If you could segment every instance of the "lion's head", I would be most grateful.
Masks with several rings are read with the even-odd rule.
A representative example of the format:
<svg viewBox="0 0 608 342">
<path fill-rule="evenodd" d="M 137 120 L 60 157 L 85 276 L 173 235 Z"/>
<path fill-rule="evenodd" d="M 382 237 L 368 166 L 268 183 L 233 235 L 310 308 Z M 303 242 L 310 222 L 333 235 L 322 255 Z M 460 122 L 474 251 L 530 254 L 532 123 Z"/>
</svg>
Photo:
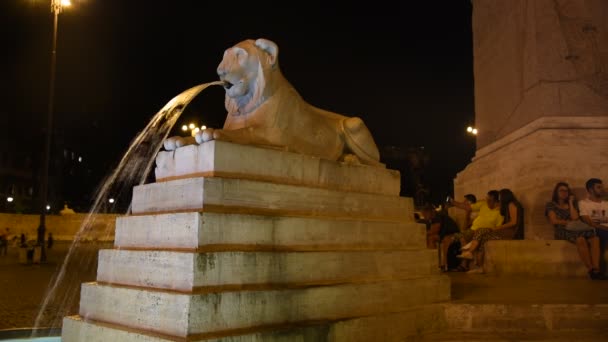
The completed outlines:
<svg viewBox="0 0 608 342">
<path fill-rule="evenodd" d="M 245 114 L 255 109 L 269 97 L 274 91 L 273 87 L 278 85 L 277 80 L 282 78 L 278 65 L 278 46 L 272 41 L 265 39 L 246 40 L 226 50 L 222 60 L 217 69 L 217 73 L 224 85 L 226 92 L 226 98 L 225 102 L 226 108 L 230 114 Z"/>
</svg>

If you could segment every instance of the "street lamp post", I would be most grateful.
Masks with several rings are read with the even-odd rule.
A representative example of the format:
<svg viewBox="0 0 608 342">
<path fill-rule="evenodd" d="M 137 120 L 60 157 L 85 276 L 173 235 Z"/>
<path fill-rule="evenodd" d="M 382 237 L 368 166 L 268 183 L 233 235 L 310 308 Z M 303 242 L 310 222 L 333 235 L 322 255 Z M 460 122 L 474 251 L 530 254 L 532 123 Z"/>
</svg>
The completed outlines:
<svg viewBox="0 0 608 342">
<path fill-rule="evenodd" d="M 56 57 L 57 35 L 58 21 L 59 15 L 62 11 L 64 6 L 70 6 L 69 0 L 51 0 L 51 11 L 54 17 L 53 24 L 52 46 L 50 72 L 48 105 L 47 118 L 46 134 L 43 165 L 41 178 L 40 201 L 40 223 L 37 232 L 37 241 L 41 248 L 41 262 L 46 261 L 45 239 L 46 225 L 45 227 L 48 193 L 48 186 L 49 176 L 48 178 L 50 159 L 54 103 L 55 78 L 56 70 Z"/>
</svg>

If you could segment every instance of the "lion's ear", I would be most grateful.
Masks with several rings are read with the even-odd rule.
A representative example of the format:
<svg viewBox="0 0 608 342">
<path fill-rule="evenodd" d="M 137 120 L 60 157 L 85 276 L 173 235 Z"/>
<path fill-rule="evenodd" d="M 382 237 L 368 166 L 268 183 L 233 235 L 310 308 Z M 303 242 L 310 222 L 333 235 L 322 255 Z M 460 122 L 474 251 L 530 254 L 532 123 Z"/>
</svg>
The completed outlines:
<svg viewBox="0 0 608 342">
<path fill-rule="evenodd" d="M 267 39 L 260 38 L 255 41 L 255 45 L 264 51 L 268 54 L 268 64 L 274 67 L 276 65 L 278 56 L 278 48 L 277 44 Z"/>
</svg>

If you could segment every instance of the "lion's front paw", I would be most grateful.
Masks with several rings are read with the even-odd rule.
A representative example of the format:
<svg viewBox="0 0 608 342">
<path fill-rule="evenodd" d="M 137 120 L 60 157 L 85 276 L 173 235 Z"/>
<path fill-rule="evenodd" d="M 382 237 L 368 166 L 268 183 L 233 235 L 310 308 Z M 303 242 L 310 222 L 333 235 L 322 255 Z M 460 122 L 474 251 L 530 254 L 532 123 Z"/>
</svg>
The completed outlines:
<svg viewBox="0 0 608 342">
<path fill-rule="evenodd" d="M 195 141 L 194 137 L 188 137 L 172 136 L 174 137 L 167 138 L 163 143 L 164 148 L 168 151 L 172 151 L 176 149 L 187 145 L 191 145 L 195 143 Z"/>
<path fill-rule="evenodd" d="M 361 162 L 359 158 L 356 155 L 352 154 L 346 154 L 341 157 L 342 161 L 348 164 L 361 164 Z"/>
<path fill-rule="evenodd" d="M 195 139 L 198 144 L 203 144 L 201 143 L 206 142 L 214 139 L 214 131 L 216 131 L 212 128 L 207 128 L 207 129 L 200 131 L 195 134 Z"/>
<path fill-rule="evenodd" d="M 170 137 L 166 139 L 163 143 L 164 149 L 168 151 L 172 151 L 176 149 L 176 142 L 177 138 L 180 138 L 177 136 L 173 136 L 175 137 Z"/>
</svg>

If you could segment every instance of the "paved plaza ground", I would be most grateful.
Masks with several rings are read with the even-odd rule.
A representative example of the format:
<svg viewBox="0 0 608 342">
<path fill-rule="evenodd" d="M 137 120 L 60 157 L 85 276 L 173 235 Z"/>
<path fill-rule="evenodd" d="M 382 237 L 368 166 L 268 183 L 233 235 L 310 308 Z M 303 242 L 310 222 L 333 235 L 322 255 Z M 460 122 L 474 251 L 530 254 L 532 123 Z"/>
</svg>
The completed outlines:
<svg viewBox="0 0 608 342">
<path fill-rule="evenodd" d="M 0 330 L 7 329 L 33 327 L 34 323 L 47 289 L 61 267 L 70 247 L 71 243 L 57 242 L 47 253 L 47 263 L 23 265 L 19 263 L 19 247 L 9 247 L 8 256 L 0 256 Z M 60 326 L 62 320 L 57 315 L 67 311 L 76 313 L 78 308 L 77 304 L 80 296 L 79 291 L 81 283 L 95 280 L 97 264 L 97 251 L 101 248 L 111 248 L 112 243 L 83 243 L 78 247 L 70 258 L 71 261 L 66 269 L 66 276 L 59 283 L 58 290 L 47 309 L 48 314 L 41 322 L 41 326 Z M 70 308 L 61 309 L 60 302 L 65 302 L 71 303 Z"/>
</svg>

